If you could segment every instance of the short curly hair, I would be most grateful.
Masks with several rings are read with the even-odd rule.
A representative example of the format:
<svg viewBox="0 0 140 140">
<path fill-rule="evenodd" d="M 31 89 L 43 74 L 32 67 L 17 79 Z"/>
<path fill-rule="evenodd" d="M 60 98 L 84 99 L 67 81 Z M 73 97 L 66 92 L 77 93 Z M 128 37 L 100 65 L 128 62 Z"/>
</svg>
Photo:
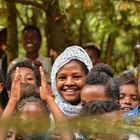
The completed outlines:
<svg viewBox="0 0 140 140">
<path fill-rule="evenodd" d="M 23 31 L 23 35 L 25 31 L 36 31 L 38 35 L 38 36 L 40 39 L 41 41 L 42 36 L 41 38 L 41 33 L 39 28 L 37 26 L 31 25 L 26 25 Z"/>
<path fill-rule="evenodd" d="M 101 85 L 105 86 L 105 91 L 107 95 L 107 97 L 111 97 L 109 98 L 117 100 L 119 99 L 119 89 L 116 79 L 113 78 L 113 71 L 109 65 L 108 64 L 100 63 L 101 64 L 96 64 L 93 68 L 88 74 L 86 78 L 86 80 L 85 84 L 88 85 Z"/>
<path fill-rule="evenodd" d="M 133 74 L 134 73 L 129 72 L 125 73 L 124 72 L 120 74 L 117 78 L 117 82 L 119 86 L 119 87 L 123 85 L 126 85 L 131 84 L 137 86 L 138 84 L 137 80 Z"/>
<path fill-rule="evenodd" d="M 101 50 L 99 46 L 98 45 L 91 42 L 87 43 L 83 45 L 83 49 L 88 49 L 93 50 L 96 54 L 97 58 L 100 58 L 101 52 Z"/>
<path fill-rule="evenodd" d="M 85 116 L 91 115 L 95 115 L 99 114 L 97 115 L 109 112 L 114 112 L 112 111 L 118 110 L 120 109 L 120 105 L 117 103 L 111 100 L 102 101 L 98 100 L 95 100 L 85 105 L 82 109 L 80 114 L 83 115 L 87 115 Z"/>
<path fill-rule="evenodd" d="M 26 61 L 22 61 L 18 63 L 13 66 L 8 73 L 6 79 L 6 86 L 7 90 L 10 90 L 11 88 L 12 82 L 11 77 L 13 73 L 16 69 L 18 67 L 26 67 L 32 70 L 33 70 L 34 73 L 37 80 L 37 85 L 40 86 L 41 84 L 41 79 L 40 74 L 37 68 L 38 67 L 33 66 L 30 62 Z"/>
</svg>

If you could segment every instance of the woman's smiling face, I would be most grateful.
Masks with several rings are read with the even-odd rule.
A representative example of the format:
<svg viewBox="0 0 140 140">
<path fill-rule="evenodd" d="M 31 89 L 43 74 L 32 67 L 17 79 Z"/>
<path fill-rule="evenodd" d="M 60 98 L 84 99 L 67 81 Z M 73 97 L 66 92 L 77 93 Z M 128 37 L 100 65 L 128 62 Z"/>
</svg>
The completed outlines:
<svg viewBox="0 0 140 140">
<path fill-rule="evenodd" d="M 84 70 L 82 65 L 83 65 L 82 63 L 78 61 L 73 60 L 71 61 L 62 67 L 58 72 L 56 78 L 56 84 L 58 91 L 63 98 L 67 101 L 72 104 L 76 103 L 77 101 L 80 102 L 80 98 L 81 90 L 83 87 L 85 83 L 86 74 L 85 70 Z"/>
</svg>

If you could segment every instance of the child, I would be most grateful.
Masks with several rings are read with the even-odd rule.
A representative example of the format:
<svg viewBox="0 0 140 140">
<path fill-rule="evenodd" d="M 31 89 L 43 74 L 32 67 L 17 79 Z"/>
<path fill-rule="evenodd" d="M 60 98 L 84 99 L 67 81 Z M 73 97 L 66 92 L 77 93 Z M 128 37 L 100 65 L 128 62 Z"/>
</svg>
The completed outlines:
<svg viewBox="0 0 140 140">
<path fill-rule="evenodd" d="M 22 86 L 19 72 L 21 72 L 19 68 L 17 68 L 13 78 L 12 84 L 10 97 L 7 105 L 2 115 L 1 120 L 1 121 L 5 122 L 9 122 L 15 111 L 16 115 L 20 118 L 20 123 L 16 121 L 17 124 L 15 125 L 16 127 L 18 123 L 18 129 L 17 129 L 22 136 L 23 137 L 26 139 L 30 137 L 34 134 L 35 135 L 36 133 L 36 140 L 40 133 L 42 137 L 47 137 L 44 134 L 49 126 L 48 121 L 49 123 L 49 120 L 48 109 L 46 105 L 40 98 L 35 96 L 35 89 L 34 85 L 30 84 L 27 86 Z M 6 130 L 8 128 L 2 130 L 2 128 L 1 127 L 1 132 L 3 132 L 3 135 L 0 135 L 0 139 L 3 140 L 5 136 Z M 25 93 L 24 96 L 25 97 L 20 97 L 23 95 L 22 91 L 23 92 Z M 40 125 L 39 129 L 37 126 L 37 125 Z M 30 92 L 30 96 L 29 93 L 24 92 Z M 21 132 L 18 130 L 22 130 Z M 8 127 L 8 126 L 9 125 L 5 126 Z M 40 124 L 44 124 L 42 125 Z M 22 129 L 19 129 L 20 128 Z"/>
<path fill-rule="evenodd" d="M 6 88 L 8 91 L 8 92 L 10 96 L 10 92 L 13 79 L 15 72 L 17 67 L 19 67 L 19 70 L 21 82 L 22 85 L 25 84 L 29 83 L 33 85 L 34 85 L 35 89 L 38 90 L 41 84 L 40 78 L 40 74 L 37 68 L 30 63 L 26 61 L 22 61 L 18 63 L 13 66 L 10 70 L 7 75 L 6 84 Z"/>
<path fill-rule="evenodd" d="M 120 140 L 122 137 L 122 131 L 119 129 L 121 128 L 116 127 L 116 125 L 121 119 L 120 108 L 119 104 L 111 100 L 107 100 L 103 101 L 99 100 L 95 100 L 91 102 L 86 104 L 82 109 L 81 112 L 81 127 L 83 131 L 87 138 L 85 139 L 93 139 L 110 140 Z M 115 126 L 115 130 L 114 132 L 114 128 Z M 120 132 L 119 134 L 117 133 Z M 121 133 L 121 136 L 120 134 Z"/>
<path fill-rule="evenodd" d="M 41 48 L 42 38 L 41 33 L 39 28 L 33 25 L 29 25 L 25 26 L 25 27 L 23 31 L 23 36 L 22 40 L 23 44 L 23 48 L 25 51 L 25 55 L 27 56 L 23 57 L 18 57 L 11 61 L 8 67 L 8 71 L 10 70 L 12 66 L 19 62 L 24 61 L 29 61 L 34 65 L 38 67 L 38 66 L 42 65 L 44 71 L 47 77 L 47 81 L 50 82 L 50 74 L 52 66 L 51 62 L 51 58 L 50 57 L 46 57 L 39 54 L 39 49 Z"/>
<path fill-rule="evenodd" d="M 49 127 L 50 122 L 49 120 L 48 109 L 44 101 L 42 101 L 39 97 L 35 96 L 36 89 L 34 85 L 34 84 L 28 83 L 30 84 L 25 83 L 21 83 L 22 81 L 21 75 L 20 74 L 24 71 L 25 73 L 25 69 L 22 69 L 17 67 L 12 80 L 12 84 L 10 92 L 11 92 L 9 101 L 2 115 L 1 120 L 3 122 L 9 122 L 12 116 L 16 109 L 17 107 L 17 112 L 15 113 L 19 115 L 20 123 L 18 123 L 18 129 L 16 130 L 22 130 L 17 133 L 21 134 L 22 138 L 25 139 L 31 140 L 32 139 L 36 140 L 41 139 L 51 140 L 52 138 L 48 135 L 47 131 Z M 5 139 L 6 133 L 7 125 L 2 129 L 1 127 L 0 139 L 3 140 Z M 65 138 L 64 133 L 62 128 L 59 133 L 63 135 L 62 136 L 61 138 L 65 140 L 68 135 L 68 131 L 67 131 L 67 135 Z M 28 71 L 31 75 L 31 71 L 29 71 L 29 69 L 26 69 L 26 73 Z M 34 83 L 36 81 L 32 82 Z M 45 78 L 45 73 L 44 76 Z M 44 82 L 43 80 L 42 83 Z M 29 93 L 24 93 L 27 92 Z M 65 131 L 66 133 L 66 130 L 64 130 Z"/>
<path fill-rule="evenodd" d="M 113 72 L 109 65 L 101 63 L 100 64 L 96 64 L 93 68 L 89 73 L 86 78 L 86 82 L 84 87 L 83 88 L 81 92 L 81 103 L 83 106 L 88 103 L 94 100 L 106 100 L 111 99 L 117 102 L 119 98 L 119 88 L 116 81 L 113 78 Z"/>
<path fill-rule="evenodd" d="M 121 108 L 121 110 L 124 114 L 124 112 L 128 112 L 135 108 L 140 102 L 139 99 L 138 89 L 137 82 L 136 78 L 130 73 L 124 73 L 120 75 L 117 80 L 118 82 L 120 93 L 120 97 L 119 101 Z"/>
</svg>

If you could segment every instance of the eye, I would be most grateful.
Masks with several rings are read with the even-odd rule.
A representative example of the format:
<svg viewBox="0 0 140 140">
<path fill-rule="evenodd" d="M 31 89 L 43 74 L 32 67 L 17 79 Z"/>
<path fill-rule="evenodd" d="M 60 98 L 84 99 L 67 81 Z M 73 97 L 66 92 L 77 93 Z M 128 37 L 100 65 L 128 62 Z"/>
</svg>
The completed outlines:
<svg viewBox="0 0 140 140">
<path fill-rule="evenodd" d="M 74 75 L 73 78 L 75 79 L 79 79 L 83 76 L 79 75 Z"/>
<path fill-rule="evenodd" d="M 27 75 L 26 74 L 25 79 L 30 81 L 35 79 L 34 78 L 32 75 Z"/>
<path fill-rule="evenodd" d="M 138 96 L 137 95 L 133 95 L 131 98 L 133 99 L 131 100 L 138 101 Z"/>
<path fill-rule="evenodd" d="M 121 93 L 119 98 L 120 100 L 125 98 L 126 97 L 122 94 Z"/>
<path fill-rule="evenodd" d="M 65 80 L 66 78 L 66 76 L 58 76 L 58 78 L 56 79 L 61 80 Z"/>
<path fill-rule="evenodd" d="M 29 77 L 25 79 L 29 80 L 33 80 L 33 78 Z"/>
</svg>

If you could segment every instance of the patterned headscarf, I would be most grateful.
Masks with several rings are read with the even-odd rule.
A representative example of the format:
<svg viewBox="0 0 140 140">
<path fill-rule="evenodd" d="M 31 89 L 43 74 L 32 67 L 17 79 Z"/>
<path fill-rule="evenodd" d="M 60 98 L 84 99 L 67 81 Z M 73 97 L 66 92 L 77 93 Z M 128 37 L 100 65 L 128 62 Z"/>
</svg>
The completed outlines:
<svg viewBox="0 0 140 140">
<path fill-rule="evenodd" d="M 61 67 L 62 67 L 69 62 L 74 59 L 76 59 L 84 63 L 89 71 L 90 71 L 93 66 L 92 67 L 92 63 L 88 55 L 84 49 L 79 46 L 73 46 L 66 48 L 57 58 L 54 63 L 52 68 L 51 77 L 52 90 L 55 96 L 55 101 L 65 115 L 66 117 L 71 118 L 77 116 L 80 112 L 81 108 L 80 104 L 76 105 L 72 105 L 65 100 L 64 99 L 58 92 L 56 85 L 56 77 L 57 73 Z"/>
</svg>

